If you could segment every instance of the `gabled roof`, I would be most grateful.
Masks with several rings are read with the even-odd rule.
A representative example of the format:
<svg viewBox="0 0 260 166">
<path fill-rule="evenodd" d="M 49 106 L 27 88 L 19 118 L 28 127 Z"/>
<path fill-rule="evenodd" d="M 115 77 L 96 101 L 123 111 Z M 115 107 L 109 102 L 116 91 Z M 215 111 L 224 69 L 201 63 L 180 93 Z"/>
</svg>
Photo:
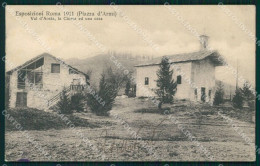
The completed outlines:
<svg viewBox="0 0 260 166">
<path fill-rule="evenodd" d="M 171 63 L 180 63 L 193 61 L 197 61 L 202 60 L 206 58 L 211 58 L 212 62 L 216 65 L 214 66 L 220 66 L 224 65 L 224 60 L 220 54 L 216 51 L 201 50 L 201 51 L 189 53 L 178 54 L 172 55 L 167 55 L 164 57 L 168 57 Z M 143 64 L 137 65 L 135 67 L 149 66 L 154 65 L 159 65 L 161 62 L 162 57 L 158 57 L 160 58 L 156 58 Z"/>
<path fill-rule="evenodd" d="M 26 66 L 27 66 L 43 57 L 49 56 L 50 57 L 58 61 L 62 64 L 63 64 L 79 73 L 80 73 L 88 77 L 89 76 L 85 73 L 67 64 L 62 60 L 59 59 L 52 55 L 47 53 L 43 53 L 43 54 L 37 56 L 21 65 L 7 72 L 6 73 L 10 75 L 11 74 L 15 71 L 16 71 Z"/>
</svg>

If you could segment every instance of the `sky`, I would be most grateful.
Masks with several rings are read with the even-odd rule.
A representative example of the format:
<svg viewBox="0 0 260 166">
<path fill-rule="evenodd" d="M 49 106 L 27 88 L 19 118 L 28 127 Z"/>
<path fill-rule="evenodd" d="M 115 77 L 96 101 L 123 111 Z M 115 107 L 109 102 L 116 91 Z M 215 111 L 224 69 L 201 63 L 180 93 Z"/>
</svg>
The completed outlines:
<svg viewBox="0 0 260 166">
<path fill-rule="evenodd" d="M 6 10 L 6 58 L 9 63 L 6 63 L 6 71 L 38 55 L 47 52 L 64 60 L 74 58 L 84 59 L 88 57 L 96 56 L 104 51 L 97 46 L 97 42 L 106 48 L 106 51 L 126 52 L 136 55 L 148 55 L 159 56 L 198 51 L 201 47 L 198 38 L 180 21 L 180 17 L 194 29 L 200 34 L 204 34 L 209 36 L 209 47 L 219 52 L 226 60 L 231 67 L 236 69 L 238 64 L 239 75 L 254 85 L 255 83 L 255 42 L 238 24 L 243 24 L 247 30 L 255 35 L 255 7 L 249 5 L 225 6 L 229 13 L 225 12 L 219 5 L 173 6 L 169 9 L 162 5 L 158 6 L 54 6 L 18 6 L 8 5 L 8 10 Z M 79 11 L 83 12 L 98 13 L 99 11 L 113 13 L 117 11 L 117 16 L 103 16 L 101 20 L 91 20 L 76 21 L 85 27 L 83 32 L 73 21 L 63 20 L 63 11 L 73 11 L 74 15 Z M 47 12 L 56 13 L 60 12 L 62 20 L 53 21 L 31 20 L 31 16 L 21 16 L 12 15 L 12 11 L 17 12 Z M 235 85 L 235 75 L 226 67 L 218 67 L 216 71 L 216 78 L 225 82 Z M 146 41 L 148 40 L 157 46 L 157 51 Z M 130 23 L 137 25 L 139 31 L 133 28 Z M 237 18 L 235 23 L 234 18 Z"/>
</svg>

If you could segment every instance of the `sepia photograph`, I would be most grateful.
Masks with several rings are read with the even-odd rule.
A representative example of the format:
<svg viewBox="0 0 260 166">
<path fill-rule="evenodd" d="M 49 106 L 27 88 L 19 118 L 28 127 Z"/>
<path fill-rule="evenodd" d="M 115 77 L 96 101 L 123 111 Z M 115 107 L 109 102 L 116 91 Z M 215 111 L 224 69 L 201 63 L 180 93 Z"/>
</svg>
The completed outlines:
<svg viewBox="0 0 260 166">
<path fill-rule="evenodd" d="M 255 140 L 256 100 L 259 96 L 255 89 L 256 85 L 256 49 L 260 44 L 256 37 L 256 9 L 254 5 L 227 5 L 221 2 L 216 5 L 172 5 L 167 2 L 161 5 L 119 5 L 113 2 L 109 5 L 65 5 L 59 2 L 55 5 L 10 5 L 4 2 L 6 25 L 6 55 L 2 59 L 5 63 L 5 110 L 1 111 L 5 119 L 5 161 L 50 161 L 54 162 L 79 161 L 184 161 L 254 162 L 260 152 Z"/>
</svg>

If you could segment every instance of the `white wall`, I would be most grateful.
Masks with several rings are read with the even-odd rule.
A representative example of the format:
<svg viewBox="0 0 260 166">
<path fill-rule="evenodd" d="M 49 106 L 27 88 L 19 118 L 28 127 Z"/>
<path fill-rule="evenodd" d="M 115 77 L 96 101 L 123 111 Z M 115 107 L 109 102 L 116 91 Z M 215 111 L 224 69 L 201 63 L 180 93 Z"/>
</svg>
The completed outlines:
<svg viewBox="0 0 260 166">
<path fill-rule="evenodd" d="M 136 67 L 137 74 L 136 77 L 137 88 L 136 95 L 137 97 L 144 96 L 157 96 L 154 92 L 155 89 L 157 89 L 156 82 L 157 78 L 157 74 L 155 73 L 159 70 L 159 65 L 152 65 L 154 66 L 150 66 Z M 191 89 L 189 84 L 188 81 L 183 80 L 186 79 L 190 80 L 191 78 L 191 62 L 186 62 L 188 63 L 178 63 L 175 64 L 170 67 L 174 70 L 173 74 L 173 78 L 176 82 L 177 80 L 177 75 L 181 75 L 182 77 L 182 84 L 178 84 L 177 87 L 177 91 L 175 95 L 176 98 L 181 99 L 189 99 L 190 97 Z M 149 85 L 145 85 L 145 77 L 149 77 Z"/>
<path fill-rule="evenodd" d="M 205 87 L 206 91 L 206 100 L 207 102 L 210 101 L 208 93 L 210 89 L 212 91 L 211 94 L 211 100 L 213 100 L 215 89 L 215 68 L 214 64 L 209 60 L 211 59 L 203 59 L 205 60 L 198 61 L 194 61 L 192 64 L 192 82 L 194 82 L 194 88 L 192 91 L 193 91 L 193 100 L 195 100 L 194 90 L 196 88 L 197 88 L 198 96 L 198 101 L 202 100 L 201 99 L 201 87 Z"/>
<path fill-rule="evenodd" d="M 196 100 L 195 96 L 194 91 L 197 87 L 197 101 L 201 101 L 201 87 L 205 87 L 206 97 L 206 102 L 213 101 L 215 90 L 215 67 L 213 63 L 209 59 L 205 59 L 205 60 L 189 62 L 181 63 L 176 63 L 172 65 L 172 69 L 174 70 L 173 77 L 176 82 L 177 80 L 177 76 L 180 75 L 182 76 L 182 83 L 177 85 L 177 91 L 174 98 L 181 99 L 189 99 L 193 101 Z M 157 88 L 156 83 L 157 77 L 156 73 L 159 69 L 159 65 L 153 65 L 155 66 L 150 66 L 136 67 L 137 73 L 136 79 L 137 83 L 137 97 L 144 96 L 156 96 L 154 90 Z M 145 77 L 149 77 L 149 85 L 144 85 L 145 81 Z M 209 98 L 209 90 L 211 90 L 211 98 Z"/>
</svg>

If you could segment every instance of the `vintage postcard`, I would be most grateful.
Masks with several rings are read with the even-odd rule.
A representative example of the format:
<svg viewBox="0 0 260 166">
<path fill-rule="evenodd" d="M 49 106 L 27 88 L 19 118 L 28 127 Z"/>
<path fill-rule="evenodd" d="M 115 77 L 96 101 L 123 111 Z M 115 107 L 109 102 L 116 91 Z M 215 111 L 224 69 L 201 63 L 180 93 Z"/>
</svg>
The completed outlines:
<svg viewBox="0 0 260 166">
<path fill-rule="evenodd" d="M 255 89 L 255 51 L 259 43 L 255 35 L 255 5 L 226 5 L 222 3 L 215 5 L 172 5 L 168 3 L 161 5 L 118 5 L 114 3 L 107 5 L 64 5 L 60 3 L 53 5 L 10 5 L 5 2 L 6 26 L 6 54 L 5 58 L 6 74 L 5 109 L 2 113 L 5 117 L 5 161 L 12 161 L 254 161 L 259 150 L 255 143 L 255 104 L 257 93 Z"/>
</svg>

